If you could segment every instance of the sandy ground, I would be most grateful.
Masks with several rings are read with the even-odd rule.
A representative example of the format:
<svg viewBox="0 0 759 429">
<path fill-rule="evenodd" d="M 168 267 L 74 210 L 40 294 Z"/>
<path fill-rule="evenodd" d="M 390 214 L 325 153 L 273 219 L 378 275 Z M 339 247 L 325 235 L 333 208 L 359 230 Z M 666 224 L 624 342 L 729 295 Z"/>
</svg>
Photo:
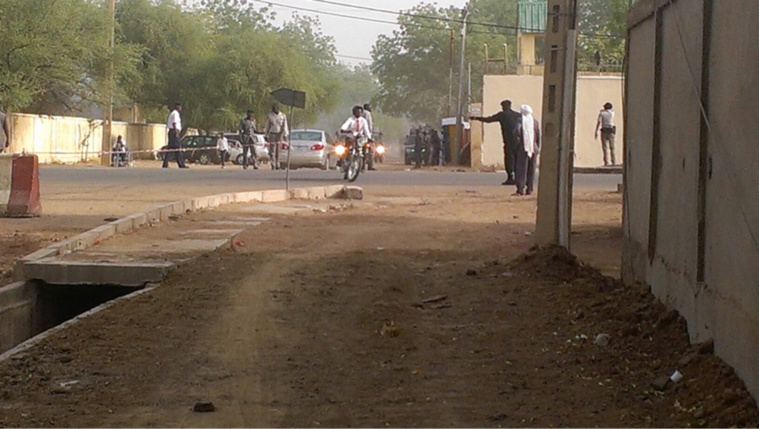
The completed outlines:
<svg viewBox="0 0 759 429">
<path fill-rule="evenodd" d="M 753 426 L 759 424 L 756 405 L 732 370 L 711 354 L 709 345 L 689 345 L 684 321 L 658 304 L 644 287 L 626 287 L 557 249 L 531 250 L 536 199 L 503 196 L 503 192 L 459 189 L 424 196 L 380 192 L 359 203 L 335 202 L 334 206 L 287 215 L 269 214 L 271 221 L 242 233 L 234 249 L 206 255 L 176 270 L 159 288 L 87 318 L 0 365 L 0 426 L 384 427 L 529 427 L 580 426 L 622 427 Z M 620 254 L 620 195 L 595 193 L 576 196 L 573 251 L 608 274 L 618 274 Z M 191 409 L 198 400 L 213 401 L 216 412 L 195 414 Z M 683 380 L 653 388 L 652 382 L 680 370 Z"/>
</svg>

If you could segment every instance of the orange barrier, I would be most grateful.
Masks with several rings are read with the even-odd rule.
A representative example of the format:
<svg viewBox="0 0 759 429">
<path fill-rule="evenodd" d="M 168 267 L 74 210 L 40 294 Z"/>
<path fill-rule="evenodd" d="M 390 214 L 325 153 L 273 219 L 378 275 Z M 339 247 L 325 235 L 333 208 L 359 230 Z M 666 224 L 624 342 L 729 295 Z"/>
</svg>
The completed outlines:
<svg viewBox="0 0 759 429">
<path fill-rule="evenodd" d="M 38 159 L 36 155 L 0 155 L 0 211 L 4 217 L 26 217 L 39 216 L 41 212 Z"/>
</svg>

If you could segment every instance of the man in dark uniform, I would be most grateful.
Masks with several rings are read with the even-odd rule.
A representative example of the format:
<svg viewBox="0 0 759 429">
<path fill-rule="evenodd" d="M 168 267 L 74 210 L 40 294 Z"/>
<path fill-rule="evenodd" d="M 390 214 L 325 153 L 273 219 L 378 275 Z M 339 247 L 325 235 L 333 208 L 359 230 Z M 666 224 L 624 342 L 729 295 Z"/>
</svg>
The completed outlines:
<svg viewBox="0 0 759 429">
<path fill-rule="evenodd" d="M 247 116 L 240 121 L 239 129 L 240 139 L 243 149 L 243 169 L 248 169 L 249 157 L 250 155 L 252 158 L 253 168 L 257 170 L 258 168 L 258 156 L 256 151 L 254 134 L 257 132 L 256 122 L 253 116 L 253 110 L 247 110 Z"/>
<path fill-rule="evenodd" d="M 436 129 L 432 129 L 430 137 L 431 155 L 431 162 L 434 167 L 440 165 L 440 159 L 441 141 Z"/>
<path fill-rule="evenodd" d="M 416 129 L 414 137 L 414 146 L 415 168 L 420 168 L 423 160 L 423 154 L 424 144 L 425 144 L 421 129 Z"/>
<path fill-rule="evenodd" d="M 481 121 L 485 123 L 500 122 L 503 141 L 505 169 L 508 174 L 508 179 L 501 185 L 511 185 L 516 184 L 516 175 L 515 171 L 516 161 L 516 141 L 515 128 L 517 124 L 521 119 L 521 114 L 511 109 L 512 104 L 510 100 L 503 100 L 501 103 L 502 111 L 488 117 L 483 117 L 473 116 L 469 119 Z"/>
<path fill-rule="evenodd" d="M 162 168 L 168 168 L 169 156 L 173 156 L 175 159 L 179 168 L 190 168 L 185 164 L 181 144 L 181 135 L 183 128 L 181 117 L 181 113 L 182 107 L 180 103 L 176 103 L 168 118 L 167 123 L 169 147 L 169 151 L 164 156 Z"/>
</svg>

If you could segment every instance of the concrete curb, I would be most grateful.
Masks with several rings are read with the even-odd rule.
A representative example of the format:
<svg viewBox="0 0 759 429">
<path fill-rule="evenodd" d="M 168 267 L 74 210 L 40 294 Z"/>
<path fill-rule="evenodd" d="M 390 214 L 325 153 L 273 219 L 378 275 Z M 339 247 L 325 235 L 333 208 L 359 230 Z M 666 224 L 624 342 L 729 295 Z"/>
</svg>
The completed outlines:
<svg viewBox="0 0 759 429">
<path fill-rule="evenodd" d="M 151 226 L 168 220 L 172 217 L 204 210 L 211 210 L 220 206 L 229 204 L 257 202 L 266 203 L 278 202 L 294 199 L 356 198 L 359 193 L 355 190 L 348 191 L 346 186 L 340 185 L 331 186 L 299 188 L 288 191 L 282 189 L 219 194 L 172 202 L 156 206 L 144 212 L 136 213 L 90 230 L 32 253 L 18 260 L 14 268 L 14 280 L 19 281 L 29 280 L 25 271 L 25 265 L 40 260 L 83 250 L 98 244 L 115 235 L 133 231 L 147 225 Z"/>
</svg>

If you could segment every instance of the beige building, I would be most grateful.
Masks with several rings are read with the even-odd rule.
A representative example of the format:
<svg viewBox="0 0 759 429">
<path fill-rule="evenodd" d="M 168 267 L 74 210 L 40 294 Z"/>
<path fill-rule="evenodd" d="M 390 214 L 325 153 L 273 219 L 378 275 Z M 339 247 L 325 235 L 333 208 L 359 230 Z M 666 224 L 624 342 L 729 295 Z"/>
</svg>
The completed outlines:
<svg viewBox="0 0 759 429">
<path fill-rule="evenodd" d="M 624 133 L 622 96 L 624 88 L 624 81 L 621 76 L 579 76 L 578 83 L 575 146 L 575 167 L 595 167 L 604 165 L 600 141 L 594 139 L 594 130 L 599 112 L 605 102 L 610 102 L 614 105 L 616 125 L 618 129 L 616 151 L 617 162 L 621 164 L 623 151 L 622 144 Z M 540 120 L 543 96 L 543 77 L 528 75 L 484 75 L 482 116 L 489 116 L 501 110 L 500 102 L 505 99 L 511 99 L 517 111 L 520 105 L 528 104 L 533 108 L 536 118 Z M 476 168 L 491 167 L 504 169 L 502 136 L 498 124 L 485 124 L 474 122 L 473 127 L 482 129 L 475 132 L 482 135 L 482 142 L 473 139 L 473 155 L 472 166 Z"/>
<path fill-rule="evenodd" d="M 646 282 L 663 302 L 686 318 L 691 341 L 698 342 L 713 339 L 715 353 L 732 366 L 756 398 L 759 394 L 759 232 L 759 146 L 753 126 L 759 119 L 756 102 L 759 98 L 759 45 L 755 41 L 759 36 L 759 0 L 677 0 L 669 1 L 639 0 L 632 9 L 628 21 L 630 37 L 626 144 L 623 278 L 627 283 Z"/>
</svg>

